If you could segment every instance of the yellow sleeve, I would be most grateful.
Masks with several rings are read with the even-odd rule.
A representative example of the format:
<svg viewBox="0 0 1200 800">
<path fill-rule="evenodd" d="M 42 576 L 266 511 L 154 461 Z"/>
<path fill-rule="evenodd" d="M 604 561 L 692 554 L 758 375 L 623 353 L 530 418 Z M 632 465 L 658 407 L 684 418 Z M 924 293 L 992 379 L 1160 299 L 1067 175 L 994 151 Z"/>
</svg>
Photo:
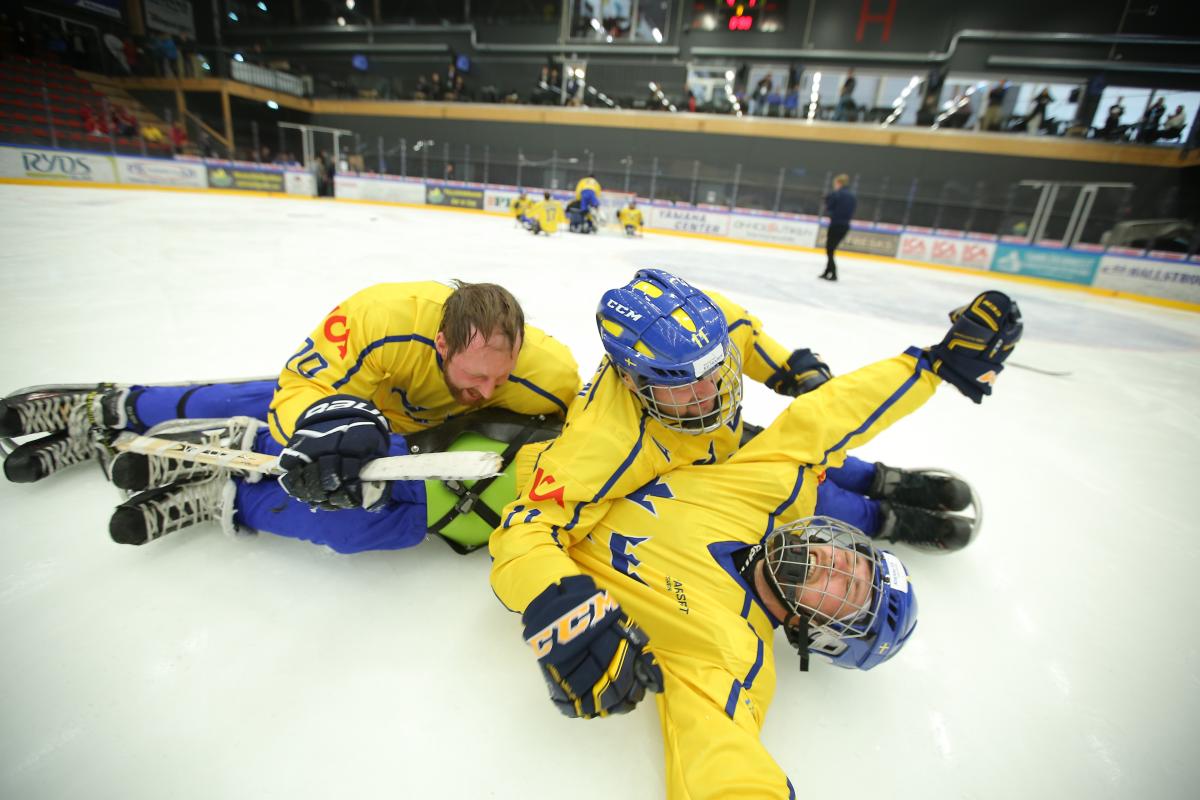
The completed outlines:
<svg viewBox="0 0 1200 800">
<path fill-rule="evenodd" d="M 566 551 L 591 531 L 615 498 L 621 498 L 650 481 L 657 474 L 652 455 L 643 445 L 640 406 L 609 370 L 601 385 L 575 399 L 562 435 L 541 452 L 532 468 L 532 475 L 516 499 L 503 510 L 500 525 L 488 541 L 492 557 L 491 584 L 498 597 L 508 608 L 521 613 L 542 590 L 564 577 L 580 573 Z"/>
<path fill-rule="evenodd" d="M 442 305 L 452 288 L 433 282 L 407 284 L 381 284 L 364 289 L 336 307 L 322 320 L 297 352 L 290 357 L 280 375 L 268 418 L 272 437 L 285 444 L 294 432 L 295 421 L 304 410 L 323 397 L 341 393 L 372 400 L 381 384 L 403 371 L 407 354 L 397 353 L 397 348 L 378 347 L 379 343 L 401 336 L 431 342 L 440 324 Z"/>
<path fill-rule="evenodd" d="M 727 319 L 731 340 L 740 350 L 743 362 L 743 371 L 746 376 L 760 383 L 765 383 L 786 361 L 791 351 L 762 331 L 762 325 L 759 319 L 743 307 L 716 292 L 706 290 L 706 294 L 721 308 Z"/>
<path fill-rule="evenodd" d="M 845 452 L 864 445 L 881 432 L 925 403 L 941 382 L 917 348 L 911 348 L 906 353 L 831 379 L 817 390 L 794 399 L 775 421 L 730 459 L 730 463 L 763 462 L 795 462 L 812 465 L 819 470 L 844 464 Z"/>
<path fill-rule="evenodd" d="M 505 387 L 496 393 L 487 405 L 497 405 L 519 413 L 565 416 L 580 389 L 580 377 L 577 363 L 569 349 L 558 340 L 535 327 L 526 324 L 521 352 Z"/>
</svg>

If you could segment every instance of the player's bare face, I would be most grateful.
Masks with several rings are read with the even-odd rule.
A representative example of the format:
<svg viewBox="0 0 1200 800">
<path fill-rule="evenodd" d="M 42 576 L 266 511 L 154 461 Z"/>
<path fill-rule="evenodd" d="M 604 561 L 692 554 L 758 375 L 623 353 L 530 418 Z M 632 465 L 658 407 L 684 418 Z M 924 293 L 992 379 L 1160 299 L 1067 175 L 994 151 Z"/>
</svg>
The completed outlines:
<svg viewBox="0 0 1200 800">
<path fill-rule="evenodd" d="M 443 374 L 448 389 L 458 403 L 469 406 L 478 405 L 491 398 L 498 389 L 506 383 L 516 362 L 520 348 L 520 341 L 514 346 L 504 335 L 494 335 L 487 339 L 476 331 L 466 347 L 447 358 L 448 348 L 443 334 L 438 332 L 434 345 L 443 359 Z"/>
<path fill-rule="evenodd" d="M 817 619 L 826 621 L 835 620 L 849 621 L 868 609 L 871 596 L 873 569 L 871 560 L 857 551 L 830 545 L 813 545 L 808 548 L 809 564 L 804 584 L 796 594 L 796 604 L 812 611 Z"/>
</svg>

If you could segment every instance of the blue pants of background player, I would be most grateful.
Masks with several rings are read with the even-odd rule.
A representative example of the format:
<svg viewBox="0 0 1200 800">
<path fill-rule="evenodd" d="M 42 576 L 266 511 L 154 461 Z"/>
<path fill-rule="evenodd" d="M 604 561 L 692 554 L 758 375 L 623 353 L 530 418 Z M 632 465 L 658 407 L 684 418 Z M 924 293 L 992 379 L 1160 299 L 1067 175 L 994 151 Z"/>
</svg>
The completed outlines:
<svg viewBox="0 0 1200 800">
<path fill-rule="evenodd" d="M 418 481 L 397 481 L 392 484 L 392 503 L 381 512 L 373 513 L 357 510 L 313 511 L 286 494 L 274 479 L 253 484 L 238 481 L 236 522 L 250 528 L 322 544 L 344 553 L 373 549 L 397 549 L 412 546 L 425 539 L 426 523 L 424 482 Z M 133 386 L 130 397 L 137 422 L 129 426 L 140 432 L 157 423 L 176 418 L 221 418 L 244 415 L 264 421 L 275 387 L 273 380 L 237 383 L 183 386 Z M 881 521 L 878 501 L 864 496 L 875 474 L 874 464 L 848 455 L 842 467 L 826 471 L 827 479 L 819 485 L 815 513 L 846 521 L 870 536 L 877 535 Z M 264 428 L 256 438 L 255 451 L 277 455 L 282 448 Z M 390 456 L 408 453 L 403 435 L 393 434 Z"/>
<path fill-rule="evenodd" d="M 383 510 L 370 513 L 360 509 L 315 511 L 286 494 L 276 480 L 268 479 L 253 483 L 237 479 L 234 523 L 256 530 L 325 545 L 340 553 L 407 548 L 425 540 L 427 528 L 425 485 L 423 481 L 394 481 L 391 485 L 391 501 Z M 163 421 L 179 418 L 220 418 L 246 416 L 265 421 L 275 387 L 274 380 L 263 380 L 238 383 L 184 386 L 135 386 L 130 389 L 131 418 L 130 429 L 140 432 Z M 253 450 L 277 456 L 282 448 L 264 427 L 257 435 Z M 392 434 L 389 455 L 408 455 L 407 443 L 402 435 Z"/>
</svg>

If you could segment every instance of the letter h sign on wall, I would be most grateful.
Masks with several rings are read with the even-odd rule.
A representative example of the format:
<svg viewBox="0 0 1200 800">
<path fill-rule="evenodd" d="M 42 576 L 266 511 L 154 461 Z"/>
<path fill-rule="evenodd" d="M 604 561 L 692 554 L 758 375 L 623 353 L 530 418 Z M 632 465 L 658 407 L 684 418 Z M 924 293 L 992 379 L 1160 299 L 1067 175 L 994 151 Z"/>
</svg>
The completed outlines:
<svg viewBox="0 0 1200 800">
<path fill-rule="evenodd" d="M 881 13 L 871 11 L 872 0 L 862 0 L 858 25 L 856 35 L 856 42 L 862 43 L 867 25 L 877 23 L 882 24 L 883 28 L 880 40 L 885 43 L 889 41 L 891 28 L 894 20 L 898 0 L 887 0 L 887 10 Z"/>
</svg>

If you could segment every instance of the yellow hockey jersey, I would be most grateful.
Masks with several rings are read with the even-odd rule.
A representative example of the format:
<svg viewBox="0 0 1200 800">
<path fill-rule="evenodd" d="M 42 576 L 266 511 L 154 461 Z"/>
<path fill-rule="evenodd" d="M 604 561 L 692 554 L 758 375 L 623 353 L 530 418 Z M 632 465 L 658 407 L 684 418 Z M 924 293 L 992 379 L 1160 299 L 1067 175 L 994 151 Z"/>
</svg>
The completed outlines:
<svg viewBox="0 0 1200 800">
<path fill-rule="evenodd" d="M 371 400 L 384 414 L 396 433 L 410 433 L 439 425 L 449 418 L 479 407 L 499 407 L 525 414 L 564 414 L 579 390 L 578 366 L 568 348 L 541 330 L 527 324 L 522 348 L 509 380 L 478 407 L 468 407 L 457 402 L 446 385 L 435 343 L 445 301 L 454 290 L 446 284 L 427 282 L 379 284 L 360 291 L 331 311 L 287 362 L 281 374 L 269 412 L 270 431 L 276 440 L 286 444 L 301 413 L 320 398 L 336 394 L 347 394 Z"/>
<path fill-rule="evenodd" d="M 581 199 L 583 190 L 591 189 L 595 194 L 598 201 L 602 191 L 601 186 L 596 179 L 589 177 L 585 177 L 578 182 L 575 189 L 575 199 Z"/>
<path fill-rule="evenodd" d="M 527 217 L 537 222 L 541 231 L 550 234 L 555 233 L 564 217 L 562 207 L 558 202 L 552 198 L 532 203 L 527 212 Z"/>
<path fill-rule="evenodd" d="M 562 435 L 542 451 L 528 483 L 518 483 L 520 494 L 501 516 L 503 523 L 489 541 L 493 559 L 493 580 L 498 597 L 511 609 L 523 612 L 529 601 L 551 584 L 577 571 L 560 547 L 586 536 L 613 501 L 643 488 L 655 478 L 686 464 L 724 462 L 738 449 L 742 431 L 740 411 L 730 424 L 708 434 L 693 435 L 669 429 L 647 414 L 605 356 L 590 383 L 571 406 Z M 791 353 L 761 330 L 761 322 L 746 310 L 716 292 L 706 292 L 727 316 L 731 340 L 741 351 L 745 375 L 763 383 Z"/>
<path fill-rule="evenodd" d="M 515 217 L 519 218 L 530 206 L 533 202 L 527 197 L 518 197 L 511 202 L 510 209 Z"/>
<path fill-rule="evenodd" d="M 618 220 L 622 227 L 634 226 L 639 229 L 643 226 L 643 216 L 641 210 L 636 208 L 623 207 L 618 212 Z"/>
<path fill-rule="evenodd" d="M 775 422 L 722 465 L 684 465 L 609 506 L 586 538 L 571 530 L 559 530 L 558 542 L 575 567 L 612 592 L 624 611 L 644 630 L 663 670 L 665 691 L 657 696 L 666 746 L 668 798 L 788 798 L 789 780 L 758 738 L 776 683 L 773 653 L 774 621 L 738 573 L 732 555 L 760 541 L 775 528 L 814 513 L 817 486 L 825 469 L 842 464 L 847 450 L 860 446 L 925 402 L 941 382 L 914 350 L 828 381 L 820 390 L 795 399 Z M 508 515 L 519 516 L 525 511 L 514 505 Z M 503 576 L 493 584 L 500 593 Z"/>
</svg>

